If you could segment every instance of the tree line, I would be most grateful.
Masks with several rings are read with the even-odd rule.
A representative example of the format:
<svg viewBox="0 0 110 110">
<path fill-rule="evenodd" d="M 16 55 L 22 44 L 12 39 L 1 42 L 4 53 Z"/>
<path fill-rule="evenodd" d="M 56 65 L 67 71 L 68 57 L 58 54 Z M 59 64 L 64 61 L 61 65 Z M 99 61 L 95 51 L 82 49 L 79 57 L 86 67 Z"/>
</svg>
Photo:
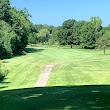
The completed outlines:
<svg viewBox="0 0 110 110">
<path fill-rule="evenodd" d="M 28 43 L 28 38 L 29 34 L 31 31 L 32 24 L 29 19 L 30 16 L 27 10 L 27 9 L 20 10 L 19 8 L 19 10 L 14 7 L 11 7 L 10 2 L 9 0 L 0 0 L 0 59 L 9 58 L 13 56 L 14 55 L 16 55 L 25 54 L 24 50 Z M 3 66 L 3 64 L 1 60 L 0 62 L 0 81 L 4 79 L 4 78 L 8 72 Z"/>
<path fill-rule="evenodd" d="M 32 24 L 29 19 L 30 16 L 27 10 L 28 9 L 18 10 L 14 7 L 11 7 L 9 0 L 0 0 L 0 59 L 12 57 L 14 55 L 19 54 L 23 54 L 24 49 L 28 43 L 28 36 L 30 32 L 30 28 Z"/>
<path fill-rule="evenodd" d="M 13 56 L 14 55 L 18 55 L 25 54 L 25 47 L 29 44 L 40 44 L 38 43 L 49 45 L 70 45 L 70 46 L 72 49 L 74 45 L 77 45 L 81 47 L 81 48 L 88 49 L 103 48 L 105 54 L 105 49 L 108 45 L 109 47 L 110 31 L 110 25 L 107 26 L 109 27 L 102 27 L 102 20 L 98 17 L 90 17 L 92 18 L 88 21 L 78 21 L 74 19 L 70 19 L 66 20 L 62 23 L 62 26 L 54 27 L 56 26 L 51 26 L 40 24 L 33 24 L 30 20 L 31 15 L 28 13 L 27 9 L 15 9 L 17 8 L 11 6 L 9 0 L 0 0 L 0 59 L 9 58 Z M 6 71 L 1 70 L 1 66 L 2 64 L 0 61 L 0 81 L 5 75 L 1 74 L 4 73 L 6 73 Z"/>
<path fill-rule="evenodd" d="M 50 45 L 56 44 L 61 45 L 70 45 L 70 46 L 72 49 L 74 45 L 78 45 L 82 48 L 87 49 L 93 49 L 101 47 L 103 47 L 104 45 L 102 40 L 104 40 L 106 45 L 105 46 L 109 46 L 108 45 L 110 37 L 109 37 L 110 35 L 105 32 L 108 29 L 110 29 L 109 27 L 105 28 L 106 27 L 102 27 L 102 22 L 101 18 L 97 17 L 90 17 L 92 18 L 88 21 L 77 21 L 74 19 L 69 19 L 63 22 L 62 25 L 57 27 L 51 26 L 46 25 L 38 24 L 33 25 L 34 32 L 29 36 L 28 43 L 33 44 L 40 43 Z"/>
<path fill-rule="evenodd" d="M 29 44 L 39 44 L 39 43 L 43 44 L 52 45 L 56 44 L 61 45 L 70 45 L 71 49 L 74 45 L 78 45 L 83 48 L 88 49 L 93 49 L 97 47 L 102 47 L 101 45 L 106 46 L 105 44 L 108 44 L 107 40 L 108 41 L 109 35 L 105 35 L 105 30 L 109 29 L 110 26 L 107 27 L 109 28 L 103 28 L 102 25 L 102 20 L 98 17 L 90 17 L 92 18 L 88 21 L 76 21 L 75 19 L 71 19 L 65 20 L 62 24 L 62 26 L 54 27 L 56 26 L 51 26 L 40 24 L 33 24 L 30 20 L 31 15 L 28 13 L 27 9 L 25 9 L 21 10 L 11 6 L 9 0 L 0 0 L 0 59 L 8 58 L 13 56 L 14 55 L 26 54 L 24 50 L 28 43 Z M 103 41 L 103 37 L 107 39 L 106 42 L 107 43 L 103 44 L 101 42 L 102 39 Z M 99 45 L 100 44 L 100 46 L 96 46 Z"/>
</svg>

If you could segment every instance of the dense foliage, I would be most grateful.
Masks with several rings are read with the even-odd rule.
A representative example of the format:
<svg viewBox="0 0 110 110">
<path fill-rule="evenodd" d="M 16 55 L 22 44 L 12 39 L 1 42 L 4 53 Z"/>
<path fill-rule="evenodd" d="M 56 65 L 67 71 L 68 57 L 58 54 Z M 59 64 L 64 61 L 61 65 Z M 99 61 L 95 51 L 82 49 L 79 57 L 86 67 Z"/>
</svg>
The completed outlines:
<svg viewBox="0 0 110 110">
<path fill-rule="evenodd" d="M 15 54 L 22 54 L 22 52 L 28 43 L 28 38 L 30 30 L 31 24 L 31 22 L 29 20 L 29 15 L 26 9 L 22 10 L 17 10 L 17 9 L 10 6 L 9 0 L 0 0 L 0 59 L 6 58 L 10 57 Z"/>
<path fill-rule="evenodd" d="M 98 39 L 102 37 L 106 31 L 107 32 L 110 30 L 109 25 L 108 28 L 104 28 L 100 25 L 102 25 L 102 20 L 98 17 L 91 17 L 90 21 L 77 21 L 74 19 L 69 19 L 63 22 L 62 25 L 62 26 L 57 27 L 39 24 L 32 24 L 29 19 L 30 16 L 27 10 L 25 9 L 21 10 L 17 10 L 16 8 L 10 6 L 10 4 L 9 0 L 0 0 L 0 59 L 7 58 L 17 54 L 23 54 L 25 48 L 27 44 L 34 44 L 38 43 L 45 44 L 54 45 L 52 44 L 65 45 L 70 45 L 71 49 L 74 45 L 78 45 L 83 48 L 88 49 L 92 49 L 96 48 L 98 43 L 97 44 Z"/>
<path fill-rule="evenodd" d="M 7 70 L 3 68 L 2 62 L 0 60 L 0 81 L 3 80 L 8 72 Z"/>
<path fill-rule="evenodd" d="M 65 45 L 71 45 L 71 49 L 72 47 L 72 45 L 78 45 L 82 46 L 82 48 L 90 49 L 94 49 L 96 46 L 96 40 L 101 36 L 105 33 L 104 32 L 101 25 L 101 19 L 98 17 L 92 17 L 91 20 L 86 22 L 87 21 L 79 21 L 79 22 L 74 20 L 70 20 L 64 21 L 64 22 L 58 34 L 58 40 L 61 46 L 62 44 Z"/>
<path fill-rule="evenodd" d="M 102 25 L 102 20 L 98 17 L 91 17 L 90 21 L 77 21 L 74 19 L 69 19 L 63 22 L 62 25 L 62 26 L 57 27 L 45 25 L 40 24 L 36 24 L 32 26 L 32 30 L 30 35 L 28 39 L 29 42 L 27 43 L 32 44 L 39 43 L 53 45 L 53 44 L 64 45 L 70 45 L 70 46 L 72 49 L 74 45 L 78 45 L 83 48 L 88 49 L 92 49 L 97 48 L 98 42 L 97 44 L 97 40 L 103 36 L 109 28 L 109 25 L 108 28 L 103 28 Z M 109 34 L 108 35 L 109 37 Z"/>
</svg>

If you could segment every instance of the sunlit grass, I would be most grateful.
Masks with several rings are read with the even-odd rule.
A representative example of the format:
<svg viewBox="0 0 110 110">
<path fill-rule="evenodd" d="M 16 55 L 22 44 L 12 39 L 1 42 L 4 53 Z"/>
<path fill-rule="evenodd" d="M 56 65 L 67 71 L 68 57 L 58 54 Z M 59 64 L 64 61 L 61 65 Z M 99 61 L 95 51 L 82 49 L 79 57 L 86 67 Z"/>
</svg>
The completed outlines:
<svg viewBox="0 0 110 110">
<path fill-rule="evenodd" d="M 61 66 L 56 66 L 53 70 L 51 74 L 47 85 L 50 86 L 61 86 L 59 85 L 65 86 L 72 85 L 70 86 L 75 85 L 105 85 L 110 84 L 110 78 L 109 80 L 110 74 L 110 61 L 109 63 L 108 59 L 107 59 L 100 61 L 96 61 L 92 60 L 87 62 L 85 61 L 84 63 L 84 61 L 77 63 L 79 62 L 74 63 L 59 65 Z"/>
<path fill-rule="evenodd" d="M 0 90 L 15 89 L 20 88 L 24 88 L 33 87 L 38 79 L 40 74 L 41 74 L 43 69 L 47 64 L 51 64 L 55 65 L 49 78 L 49 80 L 47 86 L 66 85 L 83 85 L 88 84 L 86 85 L 93 84 L 109 84 L 110 82 L 108 79 L 110 71 L 109 66 L 110 66 L 109 62 L 110 54 L 109 56 L 110 51 L 107 51 L 107 55 L 103 55 L 103 51 L 97 50 L 92 50 L 74 49 L 70 49 L 70 47 L 62 47 L 59 49 L 56 47 L 51 47 L 47 48 L 41 47 L 27 47 L 26 51 L 28 52 L 27 55 L 15 57 L 10 59 L 7 59 L 3 61 L 5 66 L 9 71 L 9 73 L 6 78 L 1 84 L 0 82 Z"/>
</svg>

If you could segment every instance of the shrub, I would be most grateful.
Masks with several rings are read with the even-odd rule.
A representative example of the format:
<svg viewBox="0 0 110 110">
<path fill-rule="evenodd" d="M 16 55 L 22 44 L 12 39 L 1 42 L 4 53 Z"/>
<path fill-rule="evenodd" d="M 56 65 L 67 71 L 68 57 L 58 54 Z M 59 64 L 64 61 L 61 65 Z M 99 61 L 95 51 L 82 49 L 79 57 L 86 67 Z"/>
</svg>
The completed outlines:
<svg viewBox="0 0 110 110">
<path fill-rule="evenodd" d="M 27 54 L 23 49 L 22 54 L 23 55 L 27 55 Z"/>
<path fill-rule="evenodd" d="M 16 35 L 12 30 L 10 26 L 4 21 L 0 20 L 0 59 L 8 58 L 12 56 L 13 55 L 12 51 L 13 53 L 13 49 L 12 46 L 13 48 L 12 41 L 14 38 L 15 40 Z"/>
<path fill-rule="evenodd" d="M 2 62 L 0 60 L 0 81 L 2 81 L 4 79 L 8 72 L 8 70 L 7 70 L 2 66 Z"/>
</svg>

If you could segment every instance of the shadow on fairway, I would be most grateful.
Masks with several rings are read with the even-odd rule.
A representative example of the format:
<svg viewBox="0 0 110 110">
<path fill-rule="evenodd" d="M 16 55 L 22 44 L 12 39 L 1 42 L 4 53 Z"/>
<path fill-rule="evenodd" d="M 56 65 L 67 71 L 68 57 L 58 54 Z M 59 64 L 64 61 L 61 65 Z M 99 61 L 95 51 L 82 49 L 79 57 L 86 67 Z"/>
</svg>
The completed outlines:
<svg viewBox="0 0 110 110">
<path fill-rule="evenodd" d="M 0 86 L 0 89 L 3 89 L 9 87 L 7 86 Z"/>
<path fill-rule="evenodd" d="M 11 82 L 6 82 L 5 80 L 1 80 L 0 83 L 0 89 L 3 89 L 9 87 L 4 84 L 9 84 Z M 1 85 L 2 83 L 2 87 Z M 5 77 L 5 79 L 6 79 L 6 78 Z"/>
<path fill-rule="evenodd" d="M 38 110 L 110 110 L 110 86 L 108 85 L 103 85 L 97 86 L 93 85 L 95 86 L 70 86 L 52 87 L 36 88 L 32 88 L 13 90 L 1 91 L 0 94 L 0 110 Z"/>
<path fill-rule="evenodd" d="M 41 52 L 46 49 L 42 49 L 30 48 L 28 47 L 24 50 L 28 53 L 32 53 Z"/>
</svg>

